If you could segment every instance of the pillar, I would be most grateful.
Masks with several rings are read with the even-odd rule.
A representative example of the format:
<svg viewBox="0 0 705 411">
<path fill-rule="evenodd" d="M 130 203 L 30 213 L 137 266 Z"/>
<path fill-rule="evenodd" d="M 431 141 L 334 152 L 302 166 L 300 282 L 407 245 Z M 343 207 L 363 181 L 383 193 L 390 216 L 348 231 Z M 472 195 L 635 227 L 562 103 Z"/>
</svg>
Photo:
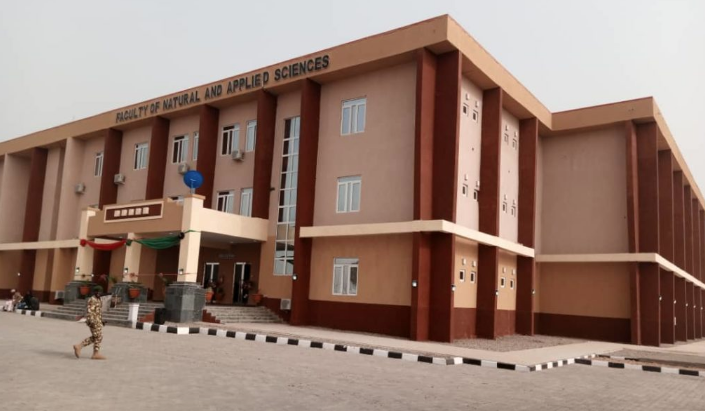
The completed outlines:
<svg viewBox="0 0 705 411">
<path fill-rule="evenodd" d="M 686 259 L 685 242 L 685 212 L 684 199 L 683 176 L 682 171 L 675 171 L 673 175 L 673 189 L 674 223 L 674 255 L 673 262 L 679 267 L 684 270 L 686 269 L 685 264 Z"/>
<path fill-rule="evenodd" d="M 308 323 L 308 311 L 312 245 L 313 239 L 300 237 L 300 227 L 312 226 L 313 222 L 315 195 L 315 187 L 318 153 L 318 143 L 320 108 L 320 84 L 308 79 L 303 81 L 301 93 L 301 112 L 298 179 L 297 186 L 297 205 L 295 245 L 294 272 L 297 278 L 292 285 L 292 309 L 290 319 L 291 325 L 302 325 Z"/>
<path fill-rule="evenodd" d="M 694 320 L 695 324 L 694 329 L 695 338 L 700 340 L 703 336 L 702 323 L 702 311 L 701 290 L 698 286 L 694 286 Z"/>
<path fill-rule="evenodd" d="M 104 140 L 103 161 L 103 169 L 101 177 L 99 196 L 99 208 L 103 208 L 106 205 L 114 204 L 117 202 L 118 186 L 114 182 L 114 176 L 120 172 L 120 167 L 122 147 L 122 131 L 109 128 Z"/>
<path fill-rule="evenodd" d="M 77 249 L 76 261 L 74 267 L 73 280 L 65 286 L 64 303 L 67 304 L 79 298 L 80 295 L 78 289 L 85 281 L 91 281 L 90 275 L 93 269 L 94 257 L 94 249 L 88 246 L 79 246 Z M 89 219 L 94 216 L 100 210 L 89 207 L 80 212 L 79 239 L 87 239 L 88 225 Z"/>
<path fill-rule="evenodd" d="M 480 177 L 481 183 L 479 197 L 479 227 L 481 232 L 499 237 L 500 188 L 500 175 L 503 93 L 501 87 L 484 91 L 483 96 L 482 126 L 481 135 L 481 171 Z M 478 248 L 477 324 L 477 333 L 478 337 L 495 339 L 497 335 L 497 295 L 499 274 L 498 269 L 498 257 L 499 253 L 497 247 L 480 244 Z"/>
<path fill-rule="evenodd" d="M 658 152 L 659 210 L 659 253 L 669 261 L 674 261 L 674 195 L 673 184 L 674 160 L 670 149 Z M 661 342 L 671 344 L 675 343 L 675 306 L 673 302 L 675 298 L 675 275 L 671 272 L 660 269 L 661 321 Z"/>
<path fill-rule="evenodd" d="M 638 170 L 636 129 L 633 122 L 627 121 L 625 125 L 627 186 L 627 205 L 628 247 L 630 253 L 635 253 L 639 252 L 639 221 Z M 639 272 L 637 263 L 629 263 L 630 307 L 631 319 L 630 323 L 632 344 L 640 344 L 641 338 L 640 312 Z"/>
<path fill-rule="evenodd" d="M 217 108 L 207 105 L 200 106 L 199 119 L 199 142 L 197 164 L 197 169 L 203 176 L 203 183 L 200 187 L 196 189 L 196 194 L 203 196 L 203 207 L 208 208 L 213 208 L 212 200 L 214 185 L 215 168 L 218 148 L 219 111 Z"/>
<path fill-rule="evenodd" d="M 694 283 L 687 281 L 686 284 L 686 291 L 687 325 L 687 339 L 691 340 L 695 338 L 695 328 L 694 303 Z"/>
<path fill-rule="evenodd" d="M 255 156 L 253 183 L 252 216 L 256 218 L 268 219 L 271 194 L 272 169 L 274 149 L 277 97 L 263 90 L 257 91 L 257 122 Z"/>
<path fill-rule="evenodd" d="M 674 303 L 676 320 L 675 335 L 676 341 L 686 341 L 687 339 L 688 322 L 687 307 L 686 308 L 687 300 L 687 294 L 686 279 L 677 276 L 674 280 Z"/>
<path fill-rule="evenodd" d="M 697 279 L 701 279 L 702 276 L 700 262 L 701 264 L 701 250 L 700 227 L 700 218 L 699 201 L 694 192 L 692 195 L 692 204 L 691 208 L 692 212 L 693 246 L 693 270 L 691 274 Z"/>
<path fill-rule="evenodd" d="M 527 247 L 534 248 L 536 203 L 537 148 L 539 123 L 537 117 L 520 121 L 519 146 L 519 177 L 518 220 L 518 242 Z M 520 334 L 533 335 L 535 331 L 533 302 L 535 286 L 535 261 L 532 257 L 517 256 L 517 263 L 516 331 Z"/>
<path fill-rule="evenodd" d="M 38 241 L 40 227 L 42 203 L 48 151 L 43 148 L 34 148 L 31 150 L 30 163 L 30 172 L 28 184 L 27 196 L 25 200 L 25 210 L 22 240 L 24 242 L 33 242 Z M 22 250 L 20 266 L 20 275 L 18 288 L 24 292 L 33 288 L 36 257 L 36 250 Z"/>
<path fill-rule="evenodd" d="M 694 269 L 693 258 L 693 240 L 692 217 L 692 192 L 690 186 L 686 185 L 684 188 L 684 211 L 685 219 L 684 217 L 685 227 L 684 231 L 685 235 L 685 255 L 686 253 L 685 270 L 692 275 Z"/>
<path fill-rule="evenodd" d="M 164 184 L 167 161 L 169 136 L 170 121 L 163 117 L 153 117 L 152 122 L 151 135 L 149 147 L 149 156 L 145 197 L 146 200 L 157 199 L 163 198 Z"/>
<path fill-rule="evenodd" d="M 661 308 L 660 312 L 661 324 L 661 343 L 674 344 L 676 340 L 676 304 L 673 302 L 676 301 L 675 286 L 675 275 L 671 272 L 661 269 L 660 270 L 660 280 Z"/>
</svg>

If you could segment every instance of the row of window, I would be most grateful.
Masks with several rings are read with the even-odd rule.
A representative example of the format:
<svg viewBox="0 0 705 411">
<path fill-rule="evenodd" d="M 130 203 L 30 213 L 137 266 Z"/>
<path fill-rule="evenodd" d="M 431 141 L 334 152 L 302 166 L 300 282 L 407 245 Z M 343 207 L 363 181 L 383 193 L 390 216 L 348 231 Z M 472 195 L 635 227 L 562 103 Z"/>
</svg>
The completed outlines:
<svg viewBox="0 0 705 411">
<path fill-rule="evenodd" d="M 466 282 L 466 270 L 462 268 L 459 272 L 459 282 Z M 476 283 L 477 275 L 476 271 L 470 271 L 469 280 L 470 283 Z M 506 277 L 500 277 L 499 284 L 500 288 L 506 288 Z M 515 289 L 515 279 L 510 279 L 509 283 L 510 289 Z"/>
<path fill-rule="evenodd" d="M 234 213 L 234 191 L 226 191 L 218 192 L 216 206 L 218 211 L 229 213 Z M 252 188 L 245 188 L 241 190 L 240 200 L 239 215 L 244 216 L 251 217 L 252 209 Z"/>
<path fill-rule="evenodd" d="M 235 124 L 223 127 L 221 134 L 222 137 L 221 142 L 221 155 L 230 155 L 234 151 L 241 151 L 240 140 L 240 124 Z M 256 144 L 256 140 L 257 120 L 249 120 L 246 125 L 246 129 L 245 152 L 251 152 L 255 150 Z"/>
</svg>

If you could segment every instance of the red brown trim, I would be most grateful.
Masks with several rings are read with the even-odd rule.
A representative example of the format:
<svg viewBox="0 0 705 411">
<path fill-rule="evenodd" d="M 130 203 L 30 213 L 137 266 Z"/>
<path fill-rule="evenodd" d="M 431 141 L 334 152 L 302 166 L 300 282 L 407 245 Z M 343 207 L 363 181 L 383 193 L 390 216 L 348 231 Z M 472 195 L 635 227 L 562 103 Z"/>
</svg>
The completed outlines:
<svg viewBox="0 0 705 411">
<path fill-rule="evenodd" d="M 310 300 L 308 311 L 310 325 L 353 331 L 376 333 L 407 338 L 409 337 L 410 307 L 406 306 L 337 302 L 314 300 Z"/>
<path fill-rule="evenodd" d="M 665 150 L 658 153 L 658 172 L 659 215 L 659 232 L 660 238 L 659 253 L 665 258 L 670 261 L 674 261 L 674 204 L 673 175 L 674 169 L 673 165 L 674 159 L 670 150 Z"/>
<path fill-rule="evenodd" d="M 33 148 L 31 152 L 27 195 L 25 201 L 25 212 L 23 224 L 22 242 L 28 242 L 37 241 L 39 236 L 41 217 L 48 150 L 43 148 Z M 22 290 L 29 290 L 33 288 L 36 254 L 36 250 L 23 250 L 20 265 L 20 271 L 21 275 L 18 282 L 18 288 Z"/>
<path fill-rule="evenodd" d="M 692 193 L 690 185 L 686 185 L 684 188 L 685 229 L 685 245 L 686 255 L 685 270 L 689 273 L 693 273 L 694 266 L 693 261 L 694 256 L 693 249 L 693 244 L 692 201 Z"/>
<path fill-rule="evenodd" d="M 33 290 L 32 292 L 35 297 L 37 298 L 40 303 L 48 303 L 53 296 L 51 291 L 43 290 Z M 41 311 L 41 307 L 40 305 L 40 309 Z"/>
<path fill-rule="evenodd" d="M 101 178 L 101 182 L 99 194 L 99 207 L 101 208 L 106 205 L 117 203 L 118 186 L 114 182 L 114 176 L 120 172 L 120 167 L 122 148 L 122 131 L 109 128 L 106 136 L 104 140 L 103 161 L 103 168 Z"/>
<path fill-rule="evenodd" d="M 695 324 L 694 331 L 696 340 L 703 337 L 702 322 L 702 312 L 701 308 L 702 306 L 701 295 L 701 291 L 699 287 L 694 287 L 694 318 Z"/>
<path fill-rule="evenodd" d="M 597 317 L 567 315 L 544 313 L 536 313 L 537 333 L 544 335 L 561 336 L 623 343 L 631 342 L 630 319 Z"/>
<path fill-rule="evenodd" d="M 271 193 L 270 189 L 271 185 L 276 121 L 276 117 L 277 97 L 263 90 L 260 90 L 257 95 L 257 122 L 255 160 L 253 182 L 252 216 L 256 218 L 268 219 Z"/>
<path fill-rule="evenodd" d="M 454 332 L 453 339 L 467 339 L 476 337 L 476 308 L 467 308 L 455 307 L 454 310 L 454 327 L 453 325 Z"/>
<path fill-rule="evenodd" d="M 535 239 L 536 190 L 537 158 L 538 130 L 539 126 L 537 117 L 520 121 L 519 146 L 519 191 L 518 198 L 519 202 L 518 213 L 518 242 L 527 247 L 533 248 Z"/>
<path fill-rule="evenodd" d="M 700 264 L 701 260 L 701 250 L 700 227 L 700 219 L 699 200 L 695 194 L 693 194 L 692 205 L 691 209 L 692 211 L 693 239 L 693 270 L 691 273 L 695 278 L 700 279 L 702 277 Z"/>
<path fill-rule="evenodd" d="M 432 270 L 431 233 L 413 233 L 412 270 L 412 281 L 416 281 L 417 286 L 411 288 L 411 313 L 410 338 L 419 341 L 426 341 L 429 337 L 429 327 L 430 305 L 431 297 L 430 292 L 431 270 Z"/>
<path fill-rule="evenodd" d="M 639 273 L 640 311 L 641 341 L 640 343 L 644 345 L 659 346 L 661 333 L 660 326 L 661 313 L 660 312 L 660 269 L 657 263 L 639 263 L 638 269 Z"/>
<path fill-rule="evenodd" d="M 535 282 L 535 260 L 529 257 L 517 256 L 517 285 L 516 308 L 516 332 L 525 335 L 534 335 L 535 331 L 534 312 L 534 291 L 536 287 Z"/>
<path fill-rule="evenodd" d="M 21 253 L 20 267 L 19 269 L 20 275 L 17 288 L 23 294 L 30 290 L 34 287 L 34 276 L 36 257 L 36 250 L 22 250 Z"/>
<path fill-rule="evenodd" d="M 686 259 L 685 242 L 685 212 L 684 199 L 683 176 L 682 171 L 675 171 L 673 175 L 674 215 L 674 258 L 673 262 L 679 267 L 684 270 L 686 269 L 685 264 Z"/>
<path fill-rule="evenodd" d="M 280 309 L 281 299 L 277 298 L 272 298 L 264 297 L 262 300 L 262 305 L 267 308 L 278 316 L 284 321 L 289 322 L 290 320 L 290 311 L 283 311 Z"/>
<path fill-rule="evenodd" d="M 687 322 L 688 326 L 687 331 L 687 339 L 691 340 L 695 338 L 695 328 L 694 303 L 694 284 L 690 282 L 686 282 L 686 288 L 687 318 Z"/>
<path fill-rule="evenodd" d="M 675 303 L 676 327 L 675 325 L 676 341 L 687 341 L 688 319 L 686 304 L 687 300 L 686 296 L 687 294 L 686 280 L 677 276 L 674 280 L 675 286 L 675 298 L 674 296 Z"/>
<path fill-rule="evenodd" d="M 634 123 L 628 120 L 625 124 L 626 155 L 627 175 L 627 216 L 629 252 L 634 253 L 638 252 L 639 248 L 639 204 L 637 146 L 636 131 Z M 630 308 L 631 344 L 639 344 L 641 340 L 640 325 L 639 294 L 639 273 L 637 264 L 629 264 L 630 280 Z"/>
<path fill-rule="evenodd" d="M 700 238 L 701 240 L 700 245 L 700 262 L 701 266 L 700 279 L 701 281 L 705 280 L 705 210 L 699 208 L 699 220 L 700 224 L 698 228 L 699 228 Z"/>
<path fill-rule="evenodd" d="M 639 226 L 639 252 L 648 252 L 659 253 L 659 191 L 658 182 L 659 178 L 658 165 L 658 128 L 655 122 L 636 125 L 637 141 L 638 178 L 639 216 L 638 220 Z"/>
<path fill-rule="evenodd" d="M 454 297 L 452 289 L 454 278 L 455 245 L 456 239 L 454 235 L 434 232 L 431 236 L 431 261 L 432 271 L 429 284 L 430 303 L 429 308 L 429 339 L 436 341 L 448 342 L 452 341 L 454 321 Z"/>
<path fill-rule="evenodd" d="M 676 299 L 675 294 L 675 275 L 671 272 L 660 269 L 660 291 L 662 299 L 661 302 L 660 318 L 661 324 L 661 342 L 667 344 L 674 344 L 676 340 L 676 330 L 674 318 L 676 316 L 674 300 Z"/>
<path fill-rule="evenodd" d="M 496 312 L 496 325 L 497 323 L 496 332 L 497 337 L 515 334 L 516 332 L 515 323 L 516 325 L 516 311 L 512 310 L 506 310 L 498 309 Z"/>
<path fill-rule="evenodd" d="M 497 247 L 478 244 L 478 273 L 477 306 L 477 337 L 493 339 L 498 336 L 497 323 L 497 295 L 496 295 L 498 280 L 499 252 Z"/>
<path fill-rule="evenodd" d="M 204 208 L 213 208 L 213 195 L 215 171 L 217 158 L 218 142 L 219 118 L 219 109 L 208 105 L 204 105 L 200 107 L 199 120 L 199 134 L 197 166 L 198 171 L 203 175 L 203 183 L 200 187 L 196 189 L 196 193 L 205 197 L 203 204 Z"/>
<path fill-rule="evenodd" d="M 295 240 L 296 256 L 294 260 L 294 271 L 297 275 L 297 280 L 293 281 L 291 321 L 291 325 L 304 325 L 308 319 L 307 310 L 309 303 L 309 295 L 312 243 L 312 238 L 300 238 L 300 227 L 312 226 L 313 222 L 315 195 L 315 188 L 318 148 L 320 107 L 320 96 L 321 88 L 319 84 L 307 79 L 303 81 L 301 93 L 301 112 L 299 160 L 297 191 L 297 208 Z"/>
<path fill-rule="evenodd" d="M 163 198 L 165 176 L 168 151 L 170 120 L 162 117 L 155 117 L 152 122 L 151 135 L 149 147 L 149 157 L 145 197 L 147 200 Z"/>
<path fill-rule="evenodd" d="M 499 88 L 485 90 L 483 94 L 482 126 L 481 133 L 481 160 L 479 204 L 479 231 L 495 236 L 499 235 L 500 174 L 501 150 L 501 133 L 503 98 L 503 91 Z"/>
</svg>

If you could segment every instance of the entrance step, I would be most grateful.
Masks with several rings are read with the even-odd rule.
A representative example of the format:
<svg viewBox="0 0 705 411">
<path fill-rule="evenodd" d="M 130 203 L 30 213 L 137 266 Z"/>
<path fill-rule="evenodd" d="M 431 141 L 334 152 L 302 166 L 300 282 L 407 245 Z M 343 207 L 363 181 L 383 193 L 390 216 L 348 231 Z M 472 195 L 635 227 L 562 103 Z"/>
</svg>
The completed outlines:
<svg viewBox="0 0 705 411">
<path fill-rule="evenodd" d="M 282 323 L 281 319 L 275 314 L 266 308 L 261 306 L 257 307 L 245 306 L 217 306 L 207 305 L 204 309 L 210 316 L 214 317 L 216 321 L 222 324 L 235 323 Z"/>
</svg>

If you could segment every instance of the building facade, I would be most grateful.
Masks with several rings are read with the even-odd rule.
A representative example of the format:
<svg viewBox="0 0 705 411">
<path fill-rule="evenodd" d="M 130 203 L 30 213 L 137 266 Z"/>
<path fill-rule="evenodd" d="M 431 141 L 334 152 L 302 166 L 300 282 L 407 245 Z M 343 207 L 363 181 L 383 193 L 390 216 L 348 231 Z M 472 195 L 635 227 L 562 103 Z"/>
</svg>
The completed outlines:
<svg viewBox="0 0 705 411">
<path fill-rule="evenodd" d="M 78 281 L 91 281 L 118 289 L 138 280 L 150 300 L 165 300 L 170 319 L 186 321 L 201 315 L 203 287 L 213 281 L 220 304 L 245 304 L 261 293 L 263 303 L 291 323 L 379 333 L 421 340 L 451 341 L 460 338 L 540 333 L 653 345 L 702 338 L 705 261 L 705 201 L 652 97 L 557 113 L 551 112 L 446 15 L 244 74 L 0 143 L 0 293 L 31 290 L 45 301 L 71 297 Z M 199 170 L 204 182 L 192 193 L 182 180 L 187 170 Z"/>
</svg>

